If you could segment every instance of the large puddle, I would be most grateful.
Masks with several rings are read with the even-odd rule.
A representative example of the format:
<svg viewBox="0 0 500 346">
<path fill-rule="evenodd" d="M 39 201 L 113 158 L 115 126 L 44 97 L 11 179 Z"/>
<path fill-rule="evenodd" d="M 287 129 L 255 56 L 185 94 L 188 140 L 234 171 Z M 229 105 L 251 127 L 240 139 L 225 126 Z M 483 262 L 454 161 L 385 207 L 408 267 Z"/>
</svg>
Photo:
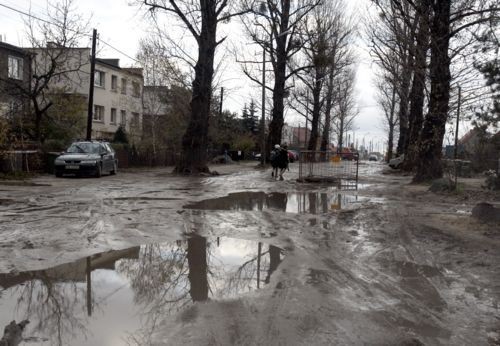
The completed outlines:
<svg viewBox="0 0 500 346">
<path fill-rule="evenodd" d="M 184 208 L 191 209 L 214 210 L 251 211 L 261 211 L 267 209 L 291 213 L 304 213 L 317 214 L 326 213 L 330 211 L 348 208 L 358 202 L 369 199 L 359 197 L 355 194 L 335 193 L 299 193 L 295 192 L 291 193 L 285 193 L 277 192 L 273 193 L 255 192 L 240 192 L 236 193 L 232 193 L 226 196 L 218 198 L 200 201 L 184 206 Z"/>
<path fill-rule="evenodd" d="M 14 319 L 18 322 L 26 319 L 30 321 L 23 334 L 27 344 L 46 345 L 107 345 L 148 344 L 148 339 L 158 322 L 167 315 L 182 311 L 195 302 L 216 299 L 231 298 L 265 286 L 283 258 L 283 251 L 275 246 L 249 241 L 227 238 L 208 239 L 201 237 L 193 237 L 187 240 L 140 246 L 122 250 L 106 252 L 48 269 L 16 273 L 0 274 L 0 330 Z"/>
</svg>

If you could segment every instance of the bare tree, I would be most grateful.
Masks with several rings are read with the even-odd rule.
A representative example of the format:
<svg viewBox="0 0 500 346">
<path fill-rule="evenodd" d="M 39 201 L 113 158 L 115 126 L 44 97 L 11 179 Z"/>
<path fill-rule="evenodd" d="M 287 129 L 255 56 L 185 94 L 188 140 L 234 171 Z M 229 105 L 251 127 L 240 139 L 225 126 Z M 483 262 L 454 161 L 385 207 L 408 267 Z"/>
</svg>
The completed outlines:
<svg viewBox="0 0 500 346">
<path fill-rule="evenodd" d="M 214 73 L 215 50 L 224 42 L 225 38 L 217 38 L 218 25 L 229 21 L 232 17 L 240 15 L 249 10 L 233 11 L 235 3 L 228 0 L 201 0 L 197 1 L 185 0 L 141 0 L 140 2 L 147 8 L 154 17 L 160 12 L 172 15 L 181 23 L 195 40 L 198 51 L 197 59 L 191 59 L 185 54 L 184 59 L 189 59 L 194 63 L 195 76 L 192 85 L 191 114 L 190 120 L 182 141 L 182 152 L 180 160 L 177 164 L 175 171 L 182 174 L 194 174 L 208 172 L 207 158 L 208 133 L 210 109 L 212 98 L 212 85 Z"/>
<path fill-rule="evenodd" d="M 450 52 L 450 40 L 464 31 L 485 23 L 498 22 L 498 12 L 500 8 L 496 1 L 478 0 L 466 0 L 453 3 L 449 0 L 445 0 L 432 3 L 433 16 L 430 29 L 431 45 L 431 61 L 430 76 L 431 88 L 429 100 L 429 109 L 421 131 L 417 159 L 415 181 L 423 181 L 438 178 L 444 174 L 441 159 L 443 142 L 449 110 L 451 83 L 452 78 L 450 70 L 451 61 Z"/>
<path fill-rule="evenodd" d="M 43 21 L 30 17 L 25 22 L 28 41 L 31 47 L 27 50 L 32 53 L 31 74 L 31 83 L 13 83 L 8 79 L 3 81 L 12 87 L 11 92 L 23 98 L 29 99 L 32 107 L 33 119 L 28 119 L 28 123 L 23 128 L 29 137 L 42 142 L 45 136 L 42 132 L 42 123 L 46 121 L 50 122 L 49 109 L 55 104 L 52 95 L 71 92 L 89 76 L 84 73 L 82 67 L 89 64 L 88 49 L 78 49 L 80 45 L 88 35 L 88 21 L 76 12 L 73 0 L 60 0 L 56 2 L 47 2 L 47 20 Z"/>
<path fill-rule="evenodd" d="M 337 100 L 334 110 L 337 112 L 334 123 L 334 130 L 337 136 L 338 151 L 341 152 L 344 146 L 345 136 L 346 133 L 354 129 L 354 123 L 355 119 L 359 113 L 356 107 L 356 101 L 354 96 L 355 72 L 354 68 L 351 67 L 342 72 L 337 78 L 336 84 Z"/>
<path fill-rule="evenodd" d="M 267 145 L 268 150 L 272 144 L 280 143 L 284 121 L 285 98 L 289 95 L 289 87 L 286 82 L 302 71 L 310 67 L 297 63 L 295 57 L 301 50 L 306 42 L 299 36 L 303 31 L 306 15 L 322 2 L 322 0 L 302 0 L 293 2 L 288 0 L 266 0 L 261 2 L 260 8 L 250 7 L 247 0 L 246 9 L 252 9 L 251 13 L 243 18 L 243 24 L 252 40 L 262 48 L 270 59 L 274 84 L 272 88 L 273 100 Z M 260 78 L 256 76 L 252 65 L 256 65 L 257 61 L 244 61 L 244 73 L 253 81 L 262 86 Z"/>
<path fill-rule="evenodd" d="M 387 163 L 393 157 L 394 151 L 394 139 L 396 131 L 396 126 L 398 125 L 399 119 L 396 115 L 398 104 L 397 84 L 391 76 L 385 75 L 378 75 L 377 85 L 378 93 L 377 100 L 384 113 L 384 125 L 388 135 L 387 144 L 388 142 L 387 159 L 386 157 Z"/>
</svg>

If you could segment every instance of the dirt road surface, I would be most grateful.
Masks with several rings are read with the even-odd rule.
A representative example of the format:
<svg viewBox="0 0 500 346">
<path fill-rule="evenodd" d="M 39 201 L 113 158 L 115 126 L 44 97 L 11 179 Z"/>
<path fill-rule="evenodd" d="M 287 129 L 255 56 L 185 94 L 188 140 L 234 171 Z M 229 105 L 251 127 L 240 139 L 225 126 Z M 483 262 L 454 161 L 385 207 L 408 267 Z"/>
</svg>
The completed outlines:
<svg viewBox="0 0 500 346">
<path fill-rule="evenodd" d="M 474 204 L 484 198 L 493 203 L 500 203 L 498 195 L 464 194 L 455 196 L 431 194 L 424 185 L 411 185 L 409 177 L 383 173 L 383 165 L 376 163 L 361 163 L 359 189 L 344 191 L 331 186 L 296 183 L 298 166 L 293 165 L 283 181 L 274 181 L 268 171 L 255 169 L 255 162 L 216 168 L 222 176 L 190 178 L 171 176 L 168 169 L 131 170 L 98 179 L 57 178 L 44 176 L 33 179 L 30 185 L 0 184 L 0 325 L 2 329 L 13 320 L 30 320 L 23 334 L 25 345 L 444 345 L 500 345 L 500 226 L 480 223 L 469 216 Z"/>
</svg>

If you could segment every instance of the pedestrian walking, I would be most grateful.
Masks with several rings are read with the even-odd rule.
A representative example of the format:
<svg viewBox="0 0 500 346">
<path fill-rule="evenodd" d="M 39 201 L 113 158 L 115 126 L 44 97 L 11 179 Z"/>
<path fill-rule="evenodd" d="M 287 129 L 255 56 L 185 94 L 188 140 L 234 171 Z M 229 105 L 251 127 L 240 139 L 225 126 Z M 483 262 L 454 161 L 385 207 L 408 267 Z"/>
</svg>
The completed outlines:
<svg viewBox="0 0 500 346">
<path fill-rule="evenodd" d="M 280 169 L 280 180 L 284 180 L 283 175 L 284 171 L 285 172 L 289 165 L 288 148 L 286 143 L 284 143 L 280 148 L 277 165 Z"/>
<path fill-rule="evenodd" d="M 279 144 L 276 144 L 271 152 L 270 159 L 271 164 L 272 168 L 272 177 L 278 178 L 278 161 L 281 148 Z"/>
</svg>

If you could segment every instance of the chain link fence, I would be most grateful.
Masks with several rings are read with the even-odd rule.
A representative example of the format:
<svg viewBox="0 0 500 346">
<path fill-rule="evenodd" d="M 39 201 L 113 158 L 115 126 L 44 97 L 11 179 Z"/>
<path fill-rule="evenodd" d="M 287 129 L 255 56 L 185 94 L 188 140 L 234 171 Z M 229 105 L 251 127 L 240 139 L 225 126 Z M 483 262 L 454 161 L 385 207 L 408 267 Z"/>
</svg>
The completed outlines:
<svg viewBox="0 0 500 346">
<path fill-rule="evenodd" d="M 347 188 L 357 187 L 359 167 L 359 155 L 356 153 L 340 154 L 330 151 L 301 151 L 299 159 L 299 182 L 311 182 L 332 183 L 336 184 L 340 187 Z"/>
</svg>

